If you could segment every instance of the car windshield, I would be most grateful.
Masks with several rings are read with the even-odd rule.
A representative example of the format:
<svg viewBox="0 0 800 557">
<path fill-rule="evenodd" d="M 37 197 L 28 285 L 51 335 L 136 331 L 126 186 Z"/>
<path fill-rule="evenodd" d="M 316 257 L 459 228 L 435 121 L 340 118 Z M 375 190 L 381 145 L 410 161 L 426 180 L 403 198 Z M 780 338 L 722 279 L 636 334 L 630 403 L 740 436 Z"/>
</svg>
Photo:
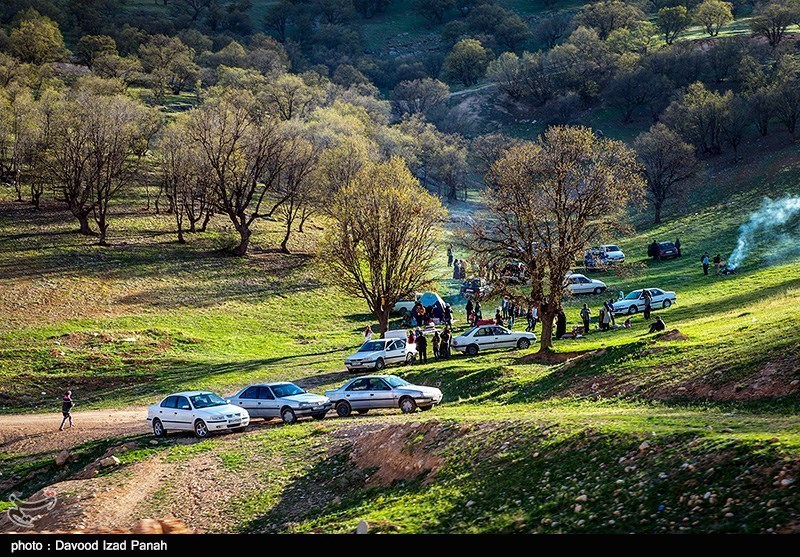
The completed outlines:
<svg viewBox="0 0 800 557">
<path fill-rule="evenodd" d="M 226 401 L 217 395 L 212 393 L 204 393 L 199 395 L 191 396 L 190 399 L 194 408 L 199 409 L 223 405 L 227 404 Z"/>
<path fill-rule="evenodd" d="M 358 352 L 371 352 L 383 350 L 384 346 L 384 341 L 370 341 L 365 343 L 359 348 Z"/>
<path fill-rule="evenodd" d="M 475 331 L 477 327 L 471 327 L 465 331 L 461 336 L 471 336 L 474 331 Z"/>
<path fill-rule="evenodd" d="M 661 242 L 660 245 L 661 247 L 666 249 L 670 249 L 675 247 L 673 243 L 671 242 Z"/>
<path fill-rule="evenodd" d="M 390 386 L 395 387 L 399 387 L 411 384 L 396 376 L 389 376 L 384 379 Z"/>
<path fill-rule="evenodd" d="M 620 250 L 617 246 L 613 245 L 609 245 L 605 247 L 607 251 L 615 251 L 613 252 L 620 251 Z"/>
<path fill-rule="evenodd" d="M 271 387 L 276 397 L 281 398 L 305 393 L 305 391 L 297 386 L 293 384 L 289 383 L 290 384 L 275 385 Z"/>
<path fill-rule="evenodd" d="M 631 300 L 634 299 L 638 299 L 641 293 L 641 291 L 634 291 L 630 293 L 624 298 L 627 299 Z"/>
</svg>

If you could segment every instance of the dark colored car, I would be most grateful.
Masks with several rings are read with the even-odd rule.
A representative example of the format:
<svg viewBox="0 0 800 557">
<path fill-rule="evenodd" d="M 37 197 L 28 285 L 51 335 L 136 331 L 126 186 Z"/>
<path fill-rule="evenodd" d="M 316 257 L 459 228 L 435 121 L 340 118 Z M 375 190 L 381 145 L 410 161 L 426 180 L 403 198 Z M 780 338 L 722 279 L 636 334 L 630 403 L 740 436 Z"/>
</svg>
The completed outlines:
<svg viewBox="0 0 800 557">
<path fill-rule="evenodd" d="M 677 248 L 673 242 L 659 242 L 657 247 L 656 256 L 659 260 L 670 259 L 668 258 L 678 257 L 679 253 Z"/>
</svg>

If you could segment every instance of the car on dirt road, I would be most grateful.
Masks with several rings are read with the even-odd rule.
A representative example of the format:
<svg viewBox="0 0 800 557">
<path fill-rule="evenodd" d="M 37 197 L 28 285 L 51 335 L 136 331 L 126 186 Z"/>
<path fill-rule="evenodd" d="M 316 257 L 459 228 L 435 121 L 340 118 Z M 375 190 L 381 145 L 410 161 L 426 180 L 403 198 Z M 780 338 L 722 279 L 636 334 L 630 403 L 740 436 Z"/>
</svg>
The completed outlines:
<svg viewBox="0 0 800 557">
<path fill-rule="evenodd" d="M 472 356 L 486 350 L 498 348 L 512 348 L 527 349 L 536 339 L 535 333 L 513 331 L 497 325 L 488 324 L 471 327 L 460 335 L 452 339 L 450 344 L 453 349 Z"/>
<path fill-rule="evenodd" d="M 602 281 L 591 279 L 582 274 L 572 273 L 566 276 L 565 281 L 569 292 L 574 295 L 583 294 L 594 294 L 598 295 L 604 293 L 608 286 Z"/>
<path fill-rule="evenodd" d="M 622 299 L 616 301 L 613 305 L 615 314 L 627 314 L 632 315 L 644 310 L 644 290 L 648 290 L 652 296 L 651 309 L 666 309 L 676 303 L 676 293 L 671 291 L 666 291 L 656 288 L 646 288 L 632 291 Z"/>
<path fill-rule="evenodd" d="M 231 404 L 246 410 L 251 418 L 261 418 L 268 420 L 279 417 L 287 424 L 294 424 L 298 418 L 310 416 L 314 419 L 321 420 L 332 407 L 331 401 L 327 397 L 307 392 L 293 383 L 287 382 L 277 382 L 259 384 L 247 386 L 227 401 Z"/>
<path fill-rule="evenodd" d="M 460 289 L 460 295 L 465 298 L 476 297 L 481 298 L 491 292 L 491 285 L 485 278 L 477 277 L 476 277 L 465 280 Z"/>
<path fill-rule="evenodd" d="M 338 416 L 345 417 L 355 411 L 359 414 L 366 414 L 370 409 L 387 408 L 398 408 L 404 413 L 412 413 L 418 408 L 423 411 L 429 410 L 435 405 L 440 403 L 443 395 L 439 389 L 434 387 L 414 385 L 394 375 L 372 375 L 352 379 L 337 389 L 326 391 L 324 395 L 331 400 Z"/>
<path fill-rule="evenodd" d="M 234 406 L 221 397 L 214 393 L 206 391 L 187 391 L 169 395 L 160 402 L 148 407 L 147 421 L 156 437 L 160 437 L 171 431 L 193 431 L 198 438 L 204 438 L 213 432 L 229 430 L 241 431 L 249 424 L 250 416 L 247 410 Z"/>
<path fill-rule="evenodd" d="M 413 363 L 417 356 L 416 345 L 407 343 L 405 331 L 400 331 L 388 331 L 383 339 L 371 339 L 363 343 L 358 351 L 345 359 L 345 366 L 349 372 L 364 370 L 373 370 L 377 372 L 382 370 L 388 365 L 394 364 Z"/>
</svg>

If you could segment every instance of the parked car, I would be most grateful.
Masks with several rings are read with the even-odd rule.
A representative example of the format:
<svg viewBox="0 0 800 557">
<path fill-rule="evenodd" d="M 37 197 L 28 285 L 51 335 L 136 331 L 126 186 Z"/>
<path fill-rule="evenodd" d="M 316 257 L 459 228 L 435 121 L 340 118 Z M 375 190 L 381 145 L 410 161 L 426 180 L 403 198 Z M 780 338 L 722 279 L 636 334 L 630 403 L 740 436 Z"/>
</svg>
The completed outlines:
<svg viewBox="0 0 800 557">
<path fill-rule="evenodd" d="M 419 301 L 422 296 L 422 293 L 416 293 L 414 299 L 409 299 L 401 300 L 395 303 L 391 311 L 395 313 L 403 314 L 411 311 L 414 307 L 417 301 Z"/>
<path fill-rule="evenodd" d="M 591 279 L 581 274 L 571 273 L 566 278 L 567 288 L 573 295 L 584 294 L 602 294 L 607 288 L 606 284 L 602 281 Z"/>
<path fill-rule="evenodd" d="M 466 280 L 462 285 L 460 291 L 461 296 L 467 298 L 475 296 L 481 297 L 487 294 L 491 291 L 491 285 L 483 278 L 476 277 Z"/>
<path fill-rule="evenodd" d="M 310 416 L 314 419 L 321 420 L 332 407 L 331 401 L 326 397 L 308 392 L 290 382 L 255 384 L 246 387 L 229 399 L 230 404 L 243 408 L 248 412 L 251 418 L 263 418 L 267 420 L 279 417 L 287 424 L 293 424 L 301 417 Z"/>
<path fill-rule="evenodd" d="M 610 244 L 600 245 L 600 249 L 604 251 L 606 255 L 607 260 L 611 263 L 621 263 L 625 261 L 625 255 L 622 251 L 617 245 Z"/>
<path fill-rule="evenodd" d="M 591 249 L 585 251 L 584 258 L 584 266 L 587 271 L 599 271 L 607 269 L 609 264 L 609 261 L 604 250 L 596 249 Z"/>
<path fill-rule="evenodd" d="M 370 409 L 383 408 L 400 408 L 403 413 L 412 413 L 418 408 L 422 410 L 429 410 L 435 405 L 440 403 L 442 399 L 442 393 L 438 388 L 414 385 L 394 375 L 375 375 L 357 378 L 349 381 L 337 389 L 326 391 L 324 395 L 331 400 L 339 417 L 349 416 L 353 410 L 360 414 L 366 414 Z"/>
<path fill-rule="evenodd" d="M 451 347 L 456 350 L 469 355 L 476 355 L 480 351 L 497 348 L 511 348 L 515 347 L 523 350 L 529 348 L 532 343 L 536 341 L 536 335 L 532 333 L 511 331 L 501 326 L 488 324 L 472 327 L 451 340 Z"/>
<path fill-rule="evenodd" d="M 659 242 L 657 247 L 656 256 L 657 259 L 662 260 L 672 258 L 677 258 L 679 255 L 678 250 L 674 243 L 669 241 L 664 242 Z"/>
<path fill-rule="evenodd" d="M 417 355 L 416 345 L 407 343 L 405 331 L 388 331 L 383 339 L 374 339 L 364 342 L 356 353 L 349 356 L 345 359 L 345 365 L 348 371 L 369 370 L 381 371 L 388 365 L 394 364 L 411 363 L 416 359 Z"/>
<path fill-rule="evenodd" d="M 227 430 L 241 431 L 249 424 L 250 416 L 246 409 L 234 406 L 216 394 L 205 391 L 188 391 L 173 394 L 166 397 L 159 403 L 149 406 L 147 418 L 148 423 L 157 437 L 163 436 L 169 431 L 193 431 L 198 438 L 205 438 L 212 432 Z"/>
<path fill-rule="evenodd" d="M 638 312 L 644 310 L 644 299 L 643 295 L 644 289 L 639 289 L 631 292 L 622 299 L 615 302 L 613 306 L 615 314 L 628 314 L 632 315 Z M 652 296 L 652 301 L 651 306 L 653 310 L 658 308 L 667 309 L 676 302 L 676 293 L 671 291 L 666 291 L 656 288 L 647 288 Z"/>
</svg>

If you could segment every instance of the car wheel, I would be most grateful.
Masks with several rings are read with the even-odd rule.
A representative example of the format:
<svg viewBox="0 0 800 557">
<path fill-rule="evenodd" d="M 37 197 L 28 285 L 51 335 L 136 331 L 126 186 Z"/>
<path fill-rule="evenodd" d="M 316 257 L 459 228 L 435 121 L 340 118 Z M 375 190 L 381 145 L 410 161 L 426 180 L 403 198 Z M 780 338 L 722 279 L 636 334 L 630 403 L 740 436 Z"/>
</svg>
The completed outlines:
<svg viewBox="0 0 800 557">
<path fill-rule="evenodd" d="M 326 413 L 316 413 L 311 415 L 314 420 L 321 420 L 325 419 L 326 415 Z"/>
<path fill-rule="evenodd" d="M 665 299 L 662 305 L 663 309 L 666 309 L 670 307 L 671 306 L 671 302 L 669 299 Z"/>
<path fill-rule="evenodd" d="M 594 289 L 594 294 L 597 295 L 602 294 L 604 290 L 602 287 L 597 287 L 595 288 Z"/>
<path fill-rule="evenodd" d="M 406 414 L 412 413 L 417 409 L 417 405 L 413 398 L 407 396 L 402 398 L 399 402 L 399 406 L 402 412 Z"/>
<path fill-rule="evenodd" d="M 423 411 L 428 411 L 432 409 L 434 407 L 431 405 L 426 405 L 422 406 L 419 406 L 420 410 Z"/>
<path fill-rule="evenodd" d="M 207 426 L 203 420 L 197 420 L 194 424 L 194 432 L 197 438 L 205 438 L 209 435 L 209 431 Z"/>
<path fill-rule="evenodd" d="M 470 356 L 474 356 L 478 354 L 479 350 L 478 346 L 474 344 L 470 345 L 466 348 L 466 354 Z"/>
<path fill-rule="evenodd" d="M 352 409 L 349 403 L 345 401 L 341 401 L 336 404 L 336 412 L 339 417 L 347 417 L 351 415 Z"/>
<path fill-rule="evenodd" d="M 153 432 L 156 437 L 162 437 L 166 435 L 166 431 L 162 423 L 158 418 L 153 421 Z"/>
<path fill-rule="evenodd" d="M 385 364 L 384 359 L 380 358 L 376 361 L 375 366 L 375 371 L 380 371 L 384 369 L 385 368 Z"/>
<path fill-rule="evenodd" d="M 415 360 L 415 357 L 413 353 L 409 353 L 406 355 L 405 362 L 407 365 L 411 365 Z"/>
<path fill-rule="evenodd" d="M 629 307 L 628 312 L 629 315 L 633 315 L 637 313 L 638 311 L 638 309 L 636 305 L 633 305 Z"/>
<path fill-rule="evenodd" d="M 288 425 L 294 424 L 298 420 L 293 410 L 288 407 L 284 407 L 281 411 L 281 417 L 284 423 Z"/>
<path fill-rule="evenodd" d="M 369 409 L 358 409 L 357 412 L 357 414 L 362 415 L 366 415 L 369 411 Z"/>
<path fill-rule="evenodd" d="M 525 350 L 529 348 L 531 343 L 530 344 L 530 340 L 526 338 L 521 338 L 517 343 L 517 348 L 521 350 Z"/>
</svg>

